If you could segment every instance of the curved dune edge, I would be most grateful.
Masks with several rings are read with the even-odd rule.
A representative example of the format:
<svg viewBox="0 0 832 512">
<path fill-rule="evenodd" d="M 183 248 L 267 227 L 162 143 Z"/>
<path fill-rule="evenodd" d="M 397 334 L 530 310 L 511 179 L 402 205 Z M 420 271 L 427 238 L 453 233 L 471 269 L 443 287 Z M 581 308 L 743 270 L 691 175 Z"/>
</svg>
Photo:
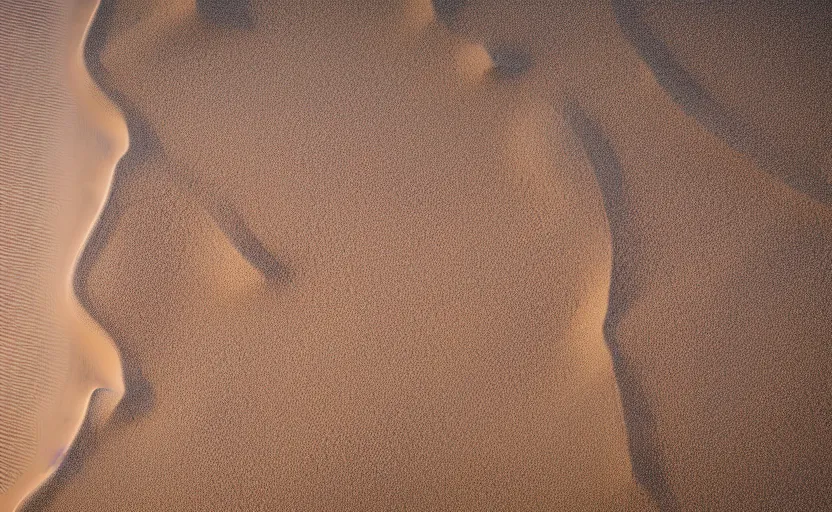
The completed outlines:
<svg viewBox="0 0 832 512">
<path fill-rule="evenodd" d="M 82 124 L 98 137 L 106 140 L 106 149 L 93 155 L 83 155 L 72 162 L 78 167 L 69 173 L 77 187 L 67 217 L 73 225 L 60 225 L 61 258 L 59 262 L 56 305 L 58 320 L 68 338 L 70 357 L 70 373 L 63 389 L 56 399 L 50 416 L 41 420 L 47 425 L 62 425 L 51 429 L 41 427 L 35 458 L 0 499 L 0 510 L 15 510 L 55 472 L 69 447 L 74 441 L 89 410 L 95 414 L 94 423 L 99 424 L 109 416 L 125 392 L 120 357 L 111 338 L 91 317 L 79 302 L 73 289 L 73 277 L 84 249 L 108 198 L 116 164 L 126 152 L 128 145 L 126 125 L 117 109 L 95 85 L 84 64 L 83 57 L 84 43 L 100 2 L 96 0 L 80 0 L 74 7 L 68 38 L 65 74 L 72 99 L 76 104 L 78 117 L 84 117 Z M 90 403 L 93 392 L 98 389 L 111 391 L 104 400 L 91 410 Z"/>
<path fill-rule="evenodd" d="M 731 98 L 721 86 L 714 93 L 715 84 L 703 85 L 701 77 L 701 64 L 698 72 L 682 59 L 685 52 L 680 46 L 671 47 L 665 40 L 668 36 L 666 27 L 661 37 L 650 23 L 662 25 L 660 16 L 650 12 L 646 6 L 632 0 L 616 0 L 611 4 L 624 36 L 637 52 L 658 83 L 684 112 L 695 118 L 701 126 L 722 140 L 735 151 L 749 156 L 755 165 L 788 186 L 826 207 L 832 202 L 832 184 L 820 156 L 803 149 L 788 148 L 795 140 L 819 138 L 806 131 L 801 136 L 775 135 L 763 120 L 752 123 L 739 113 L 753 110 L 748 106 L 738 109 L 736 98 Z M 788 126 L 813 125 L 810 119 L 803 118 L 802 122 L 788 119 L 783 124 Z M 806 108 L 792 102 L 788 109 L 797 112 Z M 803 77 L 811 79 L 807 72 L 801 69 Z M 721 77 L 719 81 L 732 82 Z M 824 144 L 818 139 L 816 146 Z M 737 96 L 748 95 L 744 91 Z M 676 30 L 685 31 L 684 26 Z M 771 104 L 777 105 L 775 98 Z M 806 87 L 812 87 L 811 81 Z"/>
<path fill-rule="evenodd" d="M 647 222 L 650 228 L 665 227 L 664 231 L 660 229 L 644 230 L 648 233 L 654 233 L 663 239 L 663 247 L 661 253 L 652 245 L 643 250 L 644 254 L 638 251 L 643 248 L 637 243 L 636 236 L 626 231 L 630 226 L 621 223 L 621 212 L 627 203 L 620 200 L 611 202 L 606 206 L 608 223 L 614 225 L 611 229 L 613 233 L 613 254 L 627 257 L 636 254 L 634 258 L 641 267 L 631 263 L 623 257 L 619 257 L 621 265 L 616 267 L 614 258 L 613 282 L 611 295 L 616 296 L 616 290 L 621 292 L 617 295 L 625 297 L 624 302 L 632 305 L 632 309 L 619 306 L 617 312 L 613 309 L 616 302 L 612 297 L 606 308 L 609 319 L 604 325 L 606 334 L 611 334 L 621 338 L 623 349 L 620 354 L 633 356 L 633 368 L 657 368 L 661 362 L 672 361 L 676 369 L 680 369 L 678 380 L 668 371 L 666 375 L 656 372 L 644 372 L 651 380 L 645 379 L 646 384 L 651 384 L 654 396 L 658 396 L 657 402 L 659 406 L 671 404 L 664 409 L 656 406 L 655 411 L 648 409 L 645 404 L 644 410 L 635 408 L 636 414 L 658 411 L 666 416 L 658 416 L 657 422 L 663 421 L 665 426 L 664 437 L 669 455 L 667 459 L 676 464 L 667 466 L 671 469 L 663 469 L 671 477 L 670 482 L 661 485 L 672 490 L 676 490 L 682 498 L 681 502 L 690 506 L 707 494 L 701 491 L 705 488 L 703 482 L 708 483 L 708 480 L 702 480 L 700 474 L 717 475 L 710 478 L 708 493 L 720 496 L 726 496 L 725 492 L 716 487 L 720 486 L 724 488 L 735 487 L 730 491 L 730 496 L 739 496 L 742 489 L 751 489 L 752 485 L 748 485 L 738 482 L 741 478 L 725 479 L 727 484 L 714 485 L 718 479 L 724 479 L 728 468 L 716 467 L 711 463 L 707 472 L 700 470 L 699 475 L 680 472 L 675 468 L 693 468 L 707 466 L 697 466 L 697 462 L 707 461 L 709 456 L 711 462 L 732 458 L 730 457 L 733 440 L 730 435 L 734 432 L 745 433 L 754 433 L 761 430 L 747 426 L 741 414 L 735 414 L 733 410 L 744 412 L 751 408 L 750 406 L 743 410 L 742 405 L 736 407 L 728 400 L 719 400 L 724 404 L 723 409 L 704 408 L 701 404 L 691 400 L 683 394 L 679 396 L 670 396 L 672 392 L 680 389 L 688 390 L 688 395 L 715 396 L 722 398 L 727 396 L 718 394 L 719 389 L 735 389 L 739 383 L 739 388 L 750 393 L 755 389 L 754 384 L 760 389 L 759 384 L 764 377 L 766 381 L 766 389 L 777 392 L 779 388 L 781 394 L 781 407 L 769 407 L 770 401 L 760 402 L 754 404 L 753 410 L 763 411 L 763 415 L 776 417 L 778 412 L 785 409 L 782 404 L 793 403 L 789 398 L 794 395 L 786 392 L 791 382 L 803 382 L 796 379 L 783 378 L 784 375 L 796 375 L 810 384 L 814 383 L 808 372 L 793 371 L 794 365 L 802 361 L 796 357 L 790 358 L 792 353 L 809 352 L 805 350 L 790 350 L 779 353 L 775 351 L 777 347 L 767 344 L 748 341 L 755 337 L 753 333 L 763 333 L 755 338 L 779 341 L 800 340 L 801 333 L 813 333 L 812 327 L 804 327 L 796 323 L 794 318 L 805 319 L 809 318 L 810 314 L 794 314 L 802 309 L 812 312 L 811 316 L 822 318 L 826 315 L 814 313 L 818 311 L 823 312 L 827 308 L 811 304 L 811 298 L 805 298 L 799 303 L 803 308 L 795 307 L 791 312 L 791 327 L 788 321 L 783 321 L 786 329 L 793 328 L 798 332 L 792 337 L 776 337 L 779 326 L 776 325 L 778 317 L 783 318 L 778 313 L 787 301 L 781 297 L 791 298 L 811 297 L 807 293 L 799 293 L 791 282 L 798 278 L 805 278 L 801 281 L 794 281 L 809 286 L 811 290 L 818 290 L 822 287 L 818 284 L 823 282 L 817 278 L 818 272 L 811 276 L 811 271 L 818 268 L 822 271 L 828 267 L 822 259 L 823 255 L 828 253 L 820 243 L 824 241 L 818 237 L 813 239 L 815 229 L 819 229 L 826 221 L 818 217 L 810 219 L 811 223 L 805 219 L 809 215 L 804 210 L 810 208 L 801 201 L 801 210 L 794 207 L 793 200 L 802 199 L 777 183 L 767 181 L 762 184 L 755 185 L 741 192 L 734 186 L 743 182 L 753 185 L 754 181 L 735 179 L 729 182 L 717 181 L 717 185 L 710 186 L 702 183 L 705 179 L 699 180 L 682 176 L 682 180 L 670 181 L 673 177 L 678 178 L 678 173 L 674 172 L 668 173 L 669 178 L 659 178 L 660 173 L 650 174 L 646 172 L 633 172 L 628 176 L 631 180 L 630 184 L 634 183 L 640 185 L 639 190 L 648 189 L 643 195 L 635 195 L 636 199 L 647 197 L 647 193 L 651 190 L 658 190 L 665 191 L 677 188 L 685 192 L 677 195 L 669 194 L 668 209 L 657 209 L 652 201 L 636 201 L 630 204 L 638 204 L 640 210 L 634 218 L 638 221 Z M 586 113 L 581 107 L 591 106 L 595 103 L 587 101 L 587 105 L 577 105 L 572 113 L 573 124 L 586 134 L 582 141 L 584 146 L 594 143 L 595 147 L 596 159 L 607 159 L 608 167 L 613 167 L 612 172 L 599 172 L 605 170 L 596 168 L 596 174 L 602 189 L 615 190 L 620 188 L 621 184 L 612 178 L 621 176 L 622 168 L 638 169 L 634 164 L 642 161 L 651 162 L 650 158 L 646 159 L 631 146 L 626 144 L 618 144 L 622 149 L 620 157 L 613 151 L 615 142 L 627 141 L 621 135 L 626 132 L 626 126 L 622 127 L 618 124 L 609 122 L 612 116 L 599 116 L 588 107 Z M 98 328 L 75 298 L 69 285 L 66 296 L 68 306 L 65 312 L 73 327 L 72 331 L 75 336 L 81 336 L 77 341 L 85 341 L 80 348 L 80 352 L 85 355 L 77 359 L 87 360 L 92 356 L 102 354 L 117 361 L 118 357 L 112 350 L 96 351 L 92 349 L 98 344 L 105 348 L 111 348 L 110 341 L 102 330 Z M 60 402 L 76 406 L 76 414 L 80 410 L 82 418 L 86 413 L 90 398 L 91 386 L 101 386 L 110 376 L 112 384 L 118 380 L 117 376 L 113 379 L 113 372 L 104 372 L 100 375 L 96 376 L 89 382 L 85 382 L 79 387 L 84 391 L 78 391 L 77 400 L 64 400 Z M 708 330 L 701 329 L 701 325 L 685 319 L 685 312 L 690 319 L 689 309 L 691 307 L 712 307 L 710 316 L 715 317 L 717 326 L 728 326 L 724 329 L 719 329 L 708 326 Z M 651 271 L 639 274 L 640 277 L 646 276 L 654 280 L 645 283 L 643 288 L 636 291 L 642 292 L 639 296 L 629 290 L 635 286 L 631 283 L 622 284 L 623 278 L 616 281 L 616 277 L 626 276 L 627 272 L 614 270 L 618 268 L 628 270 L 646 268 Z M 782 222 L 775 226 L 758 222 L 760 216 L 755 216 L 749 213 L 752 207 L 756 210 L 769 213 L 773 211 L 783 218 L 793 221 L 797 219 L 802 222 L 798 227 L 797 235 L 789 236 L 792 231 L 790 222 Z M 488 63 L 487 55 L 483 56 L 480 47 L 475 47 L 469 53 L 464 47 L 460 49 L 460 61 L 464 64 L 471 64 L 472 76 L 476 76 L 479 71 L 478 62 Z M 97 183 L 106 185 L 101 193 L 101 201 L 91 201 L 97 208 L 91 208 L 90 227 L 94 226 L 101 210 L 100 206 L 106 199 L 112 175 L 112 168 L 103 165 L 95 168 L 106 169 L 106 176 Z M 696 378 L 702 374 L 702 368 L 720 370 L 731 368 L 731 374 L 739 376 L 732 378 L 715 379 L 716 384 L 706 384 Z M 738 256 L 733 250 L 722 251 L 716 245 L 712 246 L 707 242 L 724 239 L 730 241 L 747 241 L 744 246 L 750 248 Z M 673 339 L 681 338 L 680 334 L 693 341 L 688 345 L 697 349 L 707 348 L 712 350 L 695 350 L 697 356 L 691 356 L 691 362 L 683 360 L 686 353 L 674 348 Z M 743 295 L 748 295 L 757 302 L 769 287 L 780 284 L 780 289 L 776 295 L 777 299 L 762 301 L 754 309 L 761 312 L 748 313 L 742 304 L 758 304 Z M 721 143 L 717 146 L 707 146 L 716 148 L 712 153 L 714 161 L 722 162 L 721 170 L 734 170 L 733 164 L 739 167 L 738 160 L 733 158 L 725 164 L 725 145 Z M 98 92 L 83 71 L 85 67 L 81 66 L 81 80 L 83 87 L 89 87 L 89 91 L 79 96 L 78 101 L 88 100 L 95 97 Z M 67 258 L 68 263 L 72 263 L 62 275 L 73 275 L 80 251 L 88 239 L 84 236 L 78 236 L 78 244 L 69 244 L 73 248 L 78 247 L 79 251 L 75 254 L 75 259 Z M 89 112 L 95 111 L 103 116 L 111 114 L 108 102 L 95 100 L 83 109 Z M 633 334 L 643 330 L 644 325 L 652 327 L 660 343 L 654 343 L 639 345 L 639 340 L 647 340 L 647 337 Z M 817 251 L 816 255 L 806 256 L 801 252 L 779 244 L 778 238 L 785 239 L 785 243 L 800 242 L 800 247 L 811 247 Z M 820 421 L 804 421 L 808 415 L 801 416 L 802 411 L 791 411 L 791 417 L 796 420 L 783 423 L 788 426 L 806 422 L 810 428 L 822 422 L 822 415 Z M 708 222 L 712 217 L 704 215 L 707 208 L 717 206 L 716 212 L 725 211 L 727 221 L 720 223 Z M 723 366 L 723 362 L 714 362 L 718 359 L 712 356 L 714 353 L 727 356 L 736 355 L 732 362 L 741 361 L 742 365 Z M 686 217 L 692 212 L 693 220 L 706 221 L 701 223 L 704 228 L 678 222 L 674 219 Z M 111 149 L 107 154 L 108 162 L 115 162 L 123 151 L 121 146 L 114 144 L 115 150 Z M 692 122 L 687 124 L 683 123 L 678 124 L 690 130 L 678 132 L 684 134 L 699 133 L 700 126 Z M 606 289 L 599 289 L 594 295 L 599 296 L 591 303 L 601 307 L 607 304 L 600 297 L 608 295 Z M 771 446 L 772 437 L 760 439 L 744 435 L 743 439 L 754 439 L 757 446 Z M 94 358 L 98 369 L 114 369 L 114 366 L 107 366 L 105 358 Z M 224 254 L 230 259 L 235 256 L 234 247 L 230 246 L 223 246 Z M 729 438 L 727 442 L 722 440 L 712 443 L 703 443 L 702 440 L 713 439 L 719 434 Z M 114 443 L 112 451 L 100 459 L 112 461 L 110 454 L 119 452 L 122 448 Z M 619 377 L 617 394 L 620 398 L 627 385 Z M 98 316 L 97 309 L 89 307 L 89 311 L 102 321 L 110 330 L 110 324 L 105 322 L 105 316 Z M 789 274 L 790 270 L 783 270 L 792 267 L 803 268 L 808 266 L 808 270 L 803 271 L 799 274 Z M 768 361 L 765 357 L 767 353 L 777 357 L 777 366 L 768 365 Z M 647 66 L 639 66 L 638 70 L 641 76 L 649 78 L 650 74 Z M 89 483 L 82 481 L 75 492 L 79 495 L 83 495 L 88 492 L 83 489 L 85 482 L 90 489 Z M 713 342 L 707 343 L 712 340 L 725 341 L 720 348 L 723 351 L 717 352 L 712 348 L 718 345 Z M 133 144 L 138 147 L 141 143 L 140 138 L 135 131 L 133 133 Z M 788 215 L 781 210 L 784 206 L 792 210 L 799 210 L 793 215 Z M 733 268 L 751 270 L 750 274 L 739 274 L 734 272 Z M 734 286 L 738 292 L 724 292 L 722 286 Z M 125 346 L 121 345 L 124 350 L 125 358 L 125 364 L 129 364 L 129 351 Z M 681 276 L 674 281 L 660 279 L 666 275 Z M 826 295 L 816 292 L 812 297 L 821 297 L 815 301 L 821 303 Z M 604 193 L 604 199 L 615 198 L 621 194 Z M 677 140 L 700 140 L 689 135 L 686 137 L 678 137 Z M 800 368 L 807 369 L 816 368 L 816 365 L 803 364 Z M 712 417 L 716 419 L 724 418 L 734 420 L 717 423 Z M 757 484 L 761 488 L 759 476 L 750 481 Z M 627 316 L 622 313 L 625 309 L 633 311 L 632 315 Z M 708 227 L 713 227 L 716 234 L 706 233 Z M 481 61 L 474 59 L 476 52 L 483 57 Z M 610 132 L 608 136 L 600 129 L 608 127 Z M 735 335 L 734 325 L 738 325 L 740 335 Z M 686 453 L 686 445 L 697 446 Z M 124 107 L 124 111 L 129 119 L 130 108 Z M 786 465 L 790 463 L 787 457 L 780 457 Z M 687 162 L 696 161 L 691 156 L 687 154 Z M 106 275 L 99 280 L 105 283 L 109 282 Z M 619 324 L 623 325 L 620 330 L 610 328 Z M 733 352 L 721 347 L 737 347 Z M 91 410 L 95 409 L 99 402 L 95 399 Z M 595 123 L 595 117 L 608 123 Z M 632 343 L 632 350 L 628 351 L 627 341 Z M 668 396 L 656 393 L 656 389 L 665 392 Z M 769 436 L 773 436 L 777 431 L 771 428 Z M 699 506 L 694 508 L 706 508 L 701 500 Z M 94 4 L 93 0 L 86 0 L 84 4 Z M 709 202 L 710 197 L 716 197 L 718 201 Z M 739 318 L 740 324 L 732 320 L 734 316 Z M 720 204 L 733 205 L 732 210 Z M 726 357 L 726 363 L 732 363 L 731 357 Z M 815 385 L 815 388 L 809 387 L 809 394 L 819 386 Z M 697 416 L 700 412 L 709 412 L 707 416 L 703 415 Z M 700 250 L 701 247 L 714 249 L 710 251 Z M 656 164 L 655 170 L 661 170 L 664 168 Z M 823 334 L 812 336 L 822 340 Z M 79 445 L 82 438 L 76 438 L 75 443 Z M 723 245 L 732 247 L 736 244 L 724 243 Z M 665 141 L 665 148 L 673 146 Z M 754 380 L 758 375 L 762 375 L 761 380 Z M 593 160 L 591 151 L 587 148 L 591 160 Z M 765 473 L 754 467 L 756 473 Z M 784 474 L 786 470 L 778 470 L 780 475 Z M 106 473 L 107 469 L 102 469 L 98 473 Z M 740 473 L 736 469 L 732 469 L 731 473 Z M 124 332 L 113 329 L 111 333 Z M 705 204 L 701 209 L 696 203 Z M 817 457 L 806 459 L 812 461 L 817 460 Z M 726 424 L 729 429 L 720 430 Z M 761 482 L 772 481 L 774 479 L 765 479 Z M 613 349 L 613 358 L 618 353 Z M 751 443 L 742 443 L 742 448 Z M 719 372 L 720 376 L 730 372 Z M 123 287 L 111 286 L 116 290 Z M 501 59 L 494 57 L 498 64 Z M 804 343 L 809 337 L 803 336 Z M 723 174 L 733 176 L 733 172 Z M 714 295 L 721 300 L 713 300 Z M 707 276 L 705 280 L 699 279 L 703 276 Z M 220 222 L 220 231 L 224 227 Z M 654 351 L 657 355 L 655 357 L 651 355 Z M 58 479 L 52 478 L 52 484 Z M 679 113 L 674 109 L 674 116 Z M 796 260 L 801 265 L 794 265 Z M 736 435 L 737 441 L 742 436 Z M 694 434 L 687 435 L 688 430 Z M 718 196 L 712 193 L 719 191 Z M 757 283 L 756 287 L 748 286 Z M 219 239 L 221 234 L 215 233 Z M 117 291 L 113 293 L 123 293 L 123 291 Z M 4 508 L 0 502 L 0 510 Z M 122 342 L 121 334 L 118 341 Z M 779 384 L 782 380 L 786 385 Z M 78 407 L 79 402 L 84 407 Z M 634 453 L 631 449 L 631 459 Z M 236 245 L 243 245 L 244 241 Z M 808 246 L 812 242 L 815 246 Z M 707 286 L 710 282 L 714 286 Z M 738 367 L 740 371 L 733 371 Z M 100 112 L 94 109 L 101 108 Z M 76 234 L 85 234 L 80 231 Z M 233 243 L 235 238 L 230 237 Z M 112 283 L 106 284 L 109 288 Z M 662 94 L 661 98 L 667 99 Z M 690 349 L 690 354 L 695 351 Z M 703 137 L 703 140 L 711 140 Z M 235 260 L 235 264 L 241 263 Z M 810 431 L 807 427 L 804 431 Z M 810 453 L 809 449 L 804 453 Z M 751 457 L 744 455 L 746 459 Z M 118 495 L 116 491 L 111 493 Z M 763 357 L 758 356 L 761 352 Z M 712 374 L 718 373 L 713 370 Z M 726 430 L 729 435 L 725 436 Z M 691 245 L 698 242 L 696 246 Z M 766 318 L 771 316 L 772 320 Z M 725 334 L 719 332 L 724 330 Z M 669 366 L 665 364 L 662 368 Z M 759 406 L 761 402 L 764 407 Z M 689 249 L 693 246 L 694 250 Z M 602 309 L 599 314 L 603 313 Z"/>
</svg>

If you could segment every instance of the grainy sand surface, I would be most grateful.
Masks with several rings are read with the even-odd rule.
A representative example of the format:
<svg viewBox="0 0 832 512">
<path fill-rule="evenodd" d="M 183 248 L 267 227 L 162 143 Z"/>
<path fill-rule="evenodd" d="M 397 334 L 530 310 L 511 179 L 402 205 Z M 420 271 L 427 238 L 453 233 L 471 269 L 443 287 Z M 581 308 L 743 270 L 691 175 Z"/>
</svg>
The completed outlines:
<svg viewBox="0 0 832 512">
<path fill-rule="evenodd" d="M 0 5 L 2 88 L 0 111 L 0 264 L 0 510 L 51 510 L 821 510 L 832 506 L 832 380 L 832 160 L 828 12 L 806 1 L 790 9 L 615 0 L 581 6 L 543 2 L 394 0 L 390 2 L 87 0 Z"/>
</svg>

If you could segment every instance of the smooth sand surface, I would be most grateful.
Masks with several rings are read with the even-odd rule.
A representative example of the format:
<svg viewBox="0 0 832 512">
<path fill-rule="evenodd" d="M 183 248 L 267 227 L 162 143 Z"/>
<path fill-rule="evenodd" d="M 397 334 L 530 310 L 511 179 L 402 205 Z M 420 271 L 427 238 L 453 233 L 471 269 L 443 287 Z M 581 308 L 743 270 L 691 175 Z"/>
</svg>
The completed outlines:
<svg viewBox="0 0 832 512">
<path fill-rule="evenodd" d="M 9 276 L 3 316 L 2 365 L 14 385 L 0 388 L 0 509 L 10 509 L 39 483 L 24 510 L 817 510 L 831 505 L 832 216 L 829 202 L 829 123 L 821 56 L 774 41 L 767 54 L 782 82 L 731 79 L 732 66 L 708 58 L 719 37 L 693 43 L 692 31 L 709 29 L 731 42 L 730 11 L 621 1 L 577 7 L 530 1 L 391 2 L 82 1 L 71 9 L 69 29 L 34 24 L 69 47 L 61 109 L 38 110 L 44 88 L 2 84 L 20 98 L 17 114 L 46 112 L 26 127 L 18 155 L 34 154 L 29 145 L 56 161 L 51 168 L 19 157 L 0 160 L 4 179 L 32 192 L 8 194 L 20 206 L 3 211 L 3 240 L 48 240 L 38 252 L 2 245 L 9 268 L 57 268 L 55 275 Z M 751 9 L 760 23 L 731 24 L 759 42 L 759 24 L 827 45 L 820 31 L 800 31 L 802 19 Z M 67 213 L 48 216 L 52 175 L 80 185 L 54 200 Z M 750 73 L 763 75 L 755 53 L 726 52 Z M 22 299 L 28 289 L 61 297 L 57 305 Z M 49 384 L 34 396 L 19 387 L 34 377 Z M 27 334 L 22 326 L 51 326 L 51 334 Z M 27 44 L 3 66 L 22 66 Z M 55 454 L 76 437 L 58 471 Z M 25 227 L 36 216 L 50 237 Z M 44 128 L 72 127 L 39 140 Z"/>
</svg>

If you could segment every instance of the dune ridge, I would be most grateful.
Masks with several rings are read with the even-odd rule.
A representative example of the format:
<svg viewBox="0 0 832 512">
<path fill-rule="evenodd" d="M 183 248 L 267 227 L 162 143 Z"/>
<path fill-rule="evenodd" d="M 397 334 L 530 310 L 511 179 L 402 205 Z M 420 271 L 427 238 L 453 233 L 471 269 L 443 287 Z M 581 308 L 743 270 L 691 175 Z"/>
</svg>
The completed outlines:
<svg viewBox="0 0 832 512">
<path fill-rule="evenodd" d="M 123 391 L 119 356 L 109 336 L 90 317 L 78 301 L 73 290 L 73 277 L 82 251 L 107 198 L 113 167 L 127 146 L 126 131 L 119 124 L 117 111 L 93 87 L 81 58 L 86 31 L 98 2 L 83 1 L 75 5 L 51 1 L 2 4 L 3 41 L 3 110 L 0 119 L 0 139 L 4 144 L 0 166 L 0 205 L 3 236 L 0 255 L 4 264 L 0 374 L 0 510 L 13 510 L 56 470 L 76 435 L 87 410 L 92 391 L 104 387 L 112 394 L 95 412 L 96 421 L 104 421 Z"/>
</svg>

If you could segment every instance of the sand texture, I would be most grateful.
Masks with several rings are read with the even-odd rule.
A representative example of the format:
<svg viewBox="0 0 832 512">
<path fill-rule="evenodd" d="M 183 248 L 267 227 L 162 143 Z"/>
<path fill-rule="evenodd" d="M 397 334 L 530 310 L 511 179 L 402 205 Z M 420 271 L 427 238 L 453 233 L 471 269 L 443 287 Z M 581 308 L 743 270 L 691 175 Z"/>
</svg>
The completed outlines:
<svg viewBox="0 0 832 512">
<path fill-rule="evenodd" d="M 41 1 L 0 4 L 0 214 L 0 511 L 403 510 L 821 510 L 832 507 L 832 143 L 829 12 L 807 1 L 779 11 L 744 2 L 709 6 L 694 2 L 442 0 L 342 1 L 190 0 Z"/>
<path fill-rule="evenodd" d="M 0 509 L 11 510 L 56 470 L 83 422 L 93 389 L 108 389 L 110 396 L 99 402 L 96 413 L 89 416 L 90 425 L 107 416 L 123 390 L 119 355 L 112 341 L 79 302 L 71 284 L 79 256 L 106 199 L 115 162 L 126 149 L 127 137 L 121 118 L 91 80 L 82 61 L 83 35 L 96 6 L 92 1 L 72 6 L 36 1 L 21 3 L 4 2 L 0 8 L 0 24 L 3 103 L 0 107 L 0 261 L 0 420 Z"/>
</svg>

